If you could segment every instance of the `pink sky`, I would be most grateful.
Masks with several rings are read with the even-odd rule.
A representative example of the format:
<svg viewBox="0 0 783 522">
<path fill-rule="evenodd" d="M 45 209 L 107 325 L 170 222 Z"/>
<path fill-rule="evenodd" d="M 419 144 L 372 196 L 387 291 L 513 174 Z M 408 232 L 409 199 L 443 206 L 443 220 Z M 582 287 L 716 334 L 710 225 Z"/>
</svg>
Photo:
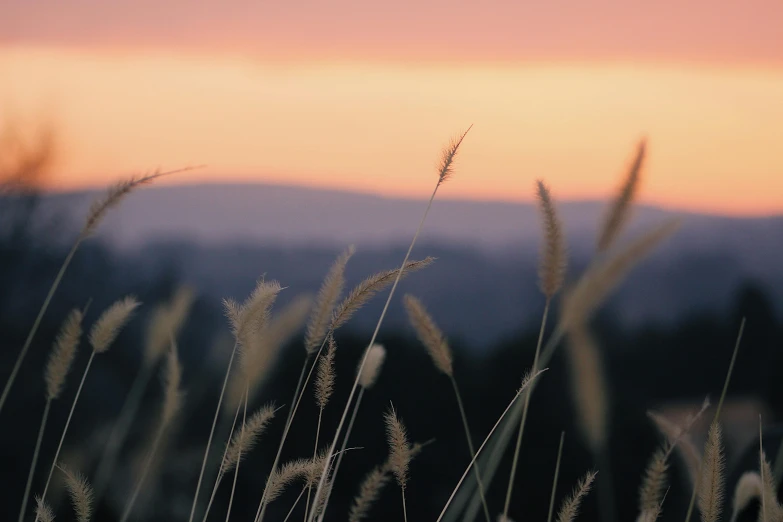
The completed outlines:
<svg viewBox="0 0 783 522">
<path fill-rule="evenodd" d="M 0 116 L 31 117 L 44 111 L 61 127 L 64 155 L 50 183 L 57 188 L 99 185 L 130 171 L 205 162 L 209 167 L 174 182 L 237 180 L 273 181 L 413 196 L 428 194 L 440 146 L 454 133 L 475 123 L 465 144 L 458 172 L 444 197 L 516 200 L 530 199 L 533 180 L 544 176 L 561 198 L 601 197 L 614 188 L 639 136 L 648 135 L 651 155 L 642 196 L 649 202 L 704 211 L 748 214 L 783 212 L 783 154 L 779 153 L 783 104 L 783 1 L 759 0 L 629 2 L 616 0 L 458 3 L 441 1 L 380 3 L 352 1 L 308 2 L 198 2 L 10 0 L 0 5 L 0 98 Z"/>
</svg>

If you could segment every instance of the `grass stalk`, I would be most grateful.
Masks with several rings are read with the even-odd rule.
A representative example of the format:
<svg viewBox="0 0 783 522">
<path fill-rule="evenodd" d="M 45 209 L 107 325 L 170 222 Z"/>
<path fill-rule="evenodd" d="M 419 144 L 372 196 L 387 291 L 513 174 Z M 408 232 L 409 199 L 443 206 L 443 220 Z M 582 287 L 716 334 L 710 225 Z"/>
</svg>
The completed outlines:
<svg viewBox="0 0 783 522">
<path fill-rule="evenodd" d="M 407 511 L 405 495 L 405 488 L 401 488 L 402 507 L 403 509 L 404 518 L 404 522 L 408 522 L 407 515 Z"/>
<path fill-rule="evenodd" d="M 471 458 L 475 457 L 475 451 L 472 440 L 466 413 L 456 380 L 453 375 L 449 375 L 458 405 L 465 434 Z M 485 492 L 477 462 L 474 461 L 473 469 L 477 482 L 479 494 L 482 502 L 486 522 L 491 522 L 489 511 L 485 496 Z"/>
<path fill-rule="evenodd" d="M 466 477 L 473 467 L 474 463 L 494 433 L 505 417 L 508 412 L 516 402 L 520 394 L 532 384 L 536 378 L 540 375 L 541 371 L 530 376 L 527 382 L 527 386 L 523 385 L 515 394 L 492 428 L 479 448 L 466 469 L 452 492 L 436 522 L 441 522 L 448 508 L 453 500 Z"/>
<path fill-rule="evenodd" d="M 561 462 L 562 452 L 563 449 L 565 432 L 561 432 L 561 433 L 556 463 L 555 471 L 551 493 L 550 500 L 547 522 L 552 522 L 552 518 L 554 510 L 554 506 L 558 479 Z"/>
<path fill-rule="evenodd" d="M 318 417 L 316 434 L 313 455 L 313 459 L 317 458 L 318 445 L 319 441 L 322 418 L 323 408 L 319 408 L 319 413 Z M 309 512 L 310 503 L 311 495 L 311 487 L 309 484 L 307 487 L 307 494 L 305 512 L 305 521 Z"/>
<path fill-rule="evenodd" d="M 744 331 L 746 320 L 743 316 L 741 323 L 727 374 L 725 379 L 724 384 L 714 417 L 713 423 L 718 423 L 722 408 L 727 392 L 736 359 Z M 703 458 L 699 466 L 699 472 L 697 473 L 685 520 L 685 522 L 689 522 L 694 509 L 703 467 Z"/>
<path fill-rule="evenodd" d="M 18 518 L 18 522 L 23 522 L 25 512 L 31 489 L 33 479 L 42 441 L 50 410 L 52 401 L 51 399 L 47 399 L 43 413 L 36 441 L 33 457 L 28 476 Z"/>
<path fill-rule="evenodd" d="M 339 452 L 332 476 L 331 483 L 326 495 L 324 506 L 328 503 L 335 484 L 335 476 L 343 458 L 352 429 L 364 394 L 366 389 L 362 386 L 357 397 L 346 432 L 341 448 Z M 322 522 L 324 517 L 324 509 L 319 516 L 319 522 Z"/>
<path fill-rule="evenodd" d="M 283 432 L 279 446 L 263 491 L 261 499 L 259 503 L 254 521 L 258 522 L 262 520 L 266 510 L 266 499 L 269 483 L 279 464 L 283 447 L 288 435 L 290 428 L 313 372 L 318 362 L 318 360 L 326 343 L 329 334 L 326 335 L 314 359 L 307 376 L 304 381 L 300 378 L 301 389 L 299 393 L 295 394 L 296 400 L 291 411 Z M 303 376 L 309 357 L 305 361 L 302 371 Z"/>
<path fill-rule="evenodd" d="M 41 499 L 45 500 L 54 470 L 58 462 L 59 456 L 76 406 L 92 363 L 96 353 L 93 349 L 84 371 L 65 424 L 51 467 L 49 471 L 47 479 Z M 34 522 L 38 522 L 39 518 L 38 513 Z"/>
<path fill-rule="evenodd" d="M 308 487 L 303 487 L 300 493 L 283 521 L 283 522 L 287 522 L 292 514 L 294 510 L 303 496 L 307 488 Z"/>
<path fill-rule="evenodd" d="M 193 500 L 188 522 L 193 522 L 200 489 L 202 483 L 210 449 L 218 418 L 219 417 L 226 388 L 237 349 L 237 342 L 235 342 L 232 351 L 226 371 L 219 399 L 215 412 L 200 472 L 196 490 Z"/>
<path fill-rule="evenodd" d="M 509 477 L 503 512 L 503 519 L 507 518 L 512 495 L 523 435 L 529 409 L 531 392 L 527 392 L 524 398 L 524 404 L 521 417 L 511 469 Z M 532 370 L 534 373 L 538 369 L 540 354 L 551 301 L 548 297 L 545 305 L 539 332 Z"/>
<path fill-rule="evenodd" d="M 120 522 L 127 522 L 137 499 L 142 489 L 145 480 L 151 468 L 152 463 L 159 447 L 164 433 L 167 427 L 166 423 L 162 423 L 158 428 L 149 453 L 145 462 L 141 475 L 138 480 L 130 499 L 127 504 L 123 512 Z"/>
<path fill-rule="evenodd" d="M 119 417 L 112 430 L 98 466 L 95 475 L 94 483 L 96 488 L 95 495 L 95 501 L 99 502 L 109 485 L 117 461 L 118 455 L 125 441 L 142 399 L 153 373 L 152 366 L 144 364 L 136 376 L 124 403 Z"/>
<path fill-rule="evenodd" d="M 242 448 L 245 432 L 247 407 L 249 391 L 249 384 L 246 384 L 246 388 L 244 400 L 243 413 L 243 420 L 240 435 L 240 439 L 238 447 L 238 453 L 237 460 L 234 471 L 234 475 L 225 522 L 229 520 L 233 503 L 234 496 L 241 462 Z"/>
<path fill-rule="evenodd" d="M 111 189 L 104 200 L 94 203 L 83 227 L 63 262 L 53 282 L 30 330 L 23 346 L 15 362 L 11 373 L 0 396 L 0 412 L 1 412 L 35 335 L 56 291 L 59 286 L 64 275 L 81 243 L 93 233 L 108 210 L 119 202 L 135 188 L 142 184 L 149 182 L 157 178 L 193 169 L 199 167 L 186 167 L 166 172 L 159 172 L 140 178 L 128 180 Z"/>
<path fill-rule="evenodd" d="M 83 234 L 80 234 L 62 264 L 57 275 L 54 280 L 30 330 L 23 346 L 16 360 L 13 368 L 0 397 L 0 411 L 1 413 L 11 388 L 15 380 L 41 322 L 44 315 L 58 287 L 80 244 L 84 239 Z"/>
<path fill-rule="evenodd" d="M 215 498 L 216 493 L 224 475 L 223 472 L 223 466 L 225 462 L 229 445 L 227 442 L 224 449 L 223 455 L 221 459 L 220 469 L 217 476 L 204 514 L 201 522 L 206 522 L 207 517 Z M 240 410 L 242 406 L 238 404 L 228 438 L 229 443 L 232 439 L 233 435 Z"/>
<path fill-rule="evenodd" d="M 370 341 L 364 351 L 361 362 L 358 368 L 354 382 L 332 442 L 326 457 L 326 462 L 330 461 L 334 453 L 346 419 L 349 410 L 358 386 L 360 377 L 365 364 L 370 347 L 374 344 L 392 298 L 417 239 L 420 234 L 437 192 L 440 185 L 440 180 L 432 193 L 426 208 L 409 247 L 405 257 L 397 274 L 379 318 Z M 316 490 L 315 498 L 319 498 L 324 487 L 327 474 L 328 466 L 321 475 Z M 312 522 L 314 515 L 314 511 L 312 515 L 308 520 Z M 323 509 L 324 513 L 328 505 L 325 504 Z M 333 480 L 336 479 L 336 472 L 333 476 Z"/>
</svg>

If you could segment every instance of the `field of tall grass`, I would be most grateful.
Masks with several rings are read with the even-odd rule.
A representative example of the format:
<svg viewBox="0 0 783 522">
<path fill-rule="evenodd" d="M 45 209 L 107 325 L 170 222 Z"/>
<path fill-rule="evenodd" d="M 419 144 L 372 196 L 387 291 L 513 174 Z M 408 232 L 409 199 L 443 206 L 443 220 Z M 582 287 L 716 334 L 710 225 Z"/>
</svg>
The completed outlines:
<svg viewBox="0 0 783 522">
<path fill-rule="evenodd" d="M 418 254 L 416 247 L 434 199 L 459 172 L 458 152 L 470 141 L 469 128 L 447 143 L 432 176 L 433 190 L 403 259 L 389 259 L 389 267 L 348 288 L 345 271 L 356 248 L 348 248 L 333 261 L 316 295 L 302 294 L 282 306 L 275 305 L 281 292 L 296 292 L 261 271 L 253 293 L 237 301 L 227 296 L 222 305 L 232 336 L 226 363 L 219 368 L 220 387 L 204 393 L 209 380 L 184 379 L 190 369 L 182 364 L 179 334 L 190 315 L 195 291 L 183 285 L 165 302 L 142 303 L 133 295 L 117 295 L 114 304 L 98 311 L 88 295 L 64 317 L 51 318 L 50 305 L 62 283 L 75 276 L 68 270 L 79 249 L 90 240 L 108 212 L 142 187 L 179 171 L 158 172 L 117 182 L 93 203 L 42 303 L 22 345 L 4 343 L 3 349 L 16 353 L 14 365 L 1 369 L 0 441 L 20 426 L 9 403 L 14 388 L 40 389 L 39 399 L 22 406 L 39 420 L 33 453 L 22 456 L 30 465 L 14 479 L 25 485 L 22 496 L 2 496 L 23 521 L 79 520 L 158 520 L 151 497 L 174 498 L 169 486 L 187 485 L 187 505 L 171 509 L 181 521 L 231 520 L 266 521 L 381 520 L 417 521 L 423 518 L 407 505 L 410 497 L 427 497 L 428 485 L 412 480 L 440 439 L 411 437 L 417 430 L 405 421 L 412 413 L 395 404 L 395 396 L 370 398 L 379 391 L 373 386 L 397 354 L 377 342 L 390 304 L 403 305 L 419 344 L 438 375 L 427 388 L 411 391 L 424 397 L 443 387 L 444 409 L 459 411 L 459 427 L 450 434 L 462 451 L 451 456 L 464 471 L 442 502 L 434 522 L 521 520 L 527 518 L 520 506 L 538 502 L 548 513 L 547 522 L 579 520 L 582 502 L 594 496 L 601 522 L 617 522 L 618 483 L 638 482 L 636 521 L 652 522 L 658 519 L 711 522 L 734 520 L 783 521 L 783 510 L 778 495 L 783 466 L 780 454 L 767 456 L 760 439 L 755 467 L 728 489 L 721 415 L 745 328 L 744 319 L 732 344 L 721 394 L 680 420 L 644 410 L 659 431 L 659 445 L 638 477 L 613 476 L 611 461 L 618 434 L 609 434 L 613 403 L 598 336 L 593 332 L 592 320 L 604 301 L 644 258 L 676 232 L 680 221 L 666 221 L 636 237 L 624 240 L 645 163 L 646 141 L 640 141 L 619 188 L 607 206 L 591 263 L 580 275 L 568 271 L 568 249 L 553 190 L 542 179 L 535 182 L 542 232 L 539 281 L 542 315 L 533 359 L 519 363 L 517 391 L 506 396 L 493 427 L 478 437 L 473 428 L 462 389 L 449 340 L 438 326 L 438 310 L 430 310 L 415 286 L 400 292 L 400 284 L 408 274 L 438 270 L 437 259 Z M 149 310 L 139 346 L 142 363 L 134 369 L 120 409 L 114 412 L 100 436 L 75 438 L 74 423 L 84 418 L 82 390 L 94 376 L 93 361 L 112 357 L 112 348 L 144 308 Z M 532 498 L 516 479 L 527 463 L 522 450 L 532 422 L 531 405 L 549 401 L 543 393 L 535 393 L 553 363 L 568 363 L 569 387 L 578 430 L 553 433 L 552 467 L 535 469 L 539 482 L 548 484 L 549 496 Z M 336 371 L 341 350 L 337 333 L 373 299 L 384 303 L 375 328 L 349 373 Z M 46 145 L 16 151 L 2 165 L 5 194 L 47 166 L 49 152 Z M 283 350 L 293 342 L 301 347 L 299 376 L 281 396 L 266 397 L 264 384 Z M 592 462 L 574 484 L 560 480 L 561 465 L 569 460 L 567 441 L 579 439 L 589 450 Z M 197 406 L 206 425 L 198 454 L 178 455 L 178 438 L 190 432 L 184 412 Z M 363 460 L 367 446 L 386 446 L 386 458 L 367 465 L 364 476 L 345 473 L 344 461 Z M 370 440 L 354 426 L 360 417 L 377 419 L 385 428 L 385 440 Z M 62 324 L 52 346 L 38 341 L 45 317 Z M 82 468 L 65 450 L 82 445 L 94 458 Z M 354 490 L 349 510 L 337 510 L 332 492 Z M 49 351 L 44 367 L 23 372 L 31 353 Z M 704 420 L 710 428 L 703 447 L 690 431 Z M 237 491 L 242 473 L 264 478 L 251 481 L 252 490 Z M 258 460 L 259 446 L 275 451 L 271 464 Z M 291 447 L 294 434 L 313 440 L 308 447 Z M 673 468 L 684 470 L 686 481 L 673 481 Z M 409 378 L 404 369 L 389 378 L 404 382 Z M 115 508 L 98 516 L 95 507 L 108 504 Z M 74 363 L 82 351 L 89 354 L 83 367 Z M 140 425 L 146 434 L 143 440 L 131 440 Z M 154 411 L 142 398 L 155 394 Z M 54 446 L 52 457 L 41 447 Z"/>
</svg>

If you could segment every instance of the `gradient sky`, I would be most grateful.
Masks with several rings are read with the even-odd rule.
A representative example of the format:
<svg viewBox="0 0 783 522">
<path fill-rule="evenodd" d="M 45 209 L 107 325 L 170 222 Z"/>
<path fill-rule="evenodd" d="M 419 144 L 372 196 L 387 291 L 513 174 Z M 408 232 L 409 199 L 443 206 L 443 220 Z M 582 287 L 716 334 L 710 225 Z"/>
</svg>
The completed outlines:
<svg viewBox="0 0 783 522">
<path fill-rule="evenodd" d="M 603 197 L 617 185 L 639 137 L 649 137 L 649 159 L 642 193 L 644 201 L 700 211 L 748 214 L 783 212 L 783 3 L 779 0 L 667 0 L 646 3 L 615 0 L 463 3 L 405 0 L 387 4 L 354 0 L 285 2 L 201 1 L 6 0 L 0 7 L 0 119 L 29 120 L 42 113 L 59 125 L 63 156 L 49 183 L 57 189 L 101 185 L 129 172 L 204 163 L 208 168 L 178 176 L 168 182 L 258 180 L 427 197 L 441 146 L 453 135 L 473 123 L 454 176 L 443 197 L 515 200 L 530 199 L 535 178 L 546 178 L 558 198 Z"/>
</svg>

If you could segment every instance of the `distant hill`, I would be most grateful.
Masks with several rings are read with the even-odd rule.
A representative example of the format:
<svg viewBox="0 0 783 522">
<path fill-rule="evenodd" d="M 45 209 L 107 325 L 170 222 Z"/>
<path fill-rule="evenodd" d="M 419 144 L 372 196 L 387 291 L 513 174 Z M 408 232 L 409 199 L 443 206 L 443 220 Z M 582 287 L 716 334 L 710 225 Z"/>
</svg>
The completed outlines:
<svg viewBox="0 0 783 522">
<path fill-rule="evenodd" d="M 329 246 L 354 242 L 357 246 L 386 245 L 409 240 L 423 212 L 423 201 L 341 191 L 263 184 L 203 184 L 176 186 L 151 186 L 138 191 L 109 214 L 100 234 L 119 248 L 135 248 L 151 240 L 172 239 L 192 241 L 205 245 L 244 242 L 260 244 L 319 244 Z M 494 249 L 503 249 L 539 240 L 539 225 L 537 211 L 534 204 L 517 203 L 457 201 L 442 199 L 435 199 L 422 239 Z M 757 248 L 764 244 L 780 245 L 783 238 L 783 216 L 746 219 L 689 213 L 681 214 L 688 222 L 680 237 L 687 237 L 690 244 L 708 247 L 714 245 L 742 249 Z M 559 203 L 570 241 L 577 246 L 590 246 L 604 209 L 605 202 L 581 201 Z M 45 207 L 78 215 L 85 213 L 96 192 L 76 192 L 47 195 Z M 639 206 L 636 210 L 633 227 L 642 228 L 676 213 L 649 206 Z"/>
<path fill-rule="evenodd" d="M 164 270 L 179 274 L 216 300 L 228 296 L 243 298 L 260 275 L 278 279 L 291 290 L 287 294 L 316 290 L 335 254 L 349 242 L 359 249 L 348 270 L 351 285 L 375 270 L 397 266 L 423 212 L 423 202 L 343 192 L 268 185 L 195 185 L 144 188 L 130 197 L 105 221 L 98 236 L 141 269 Z M 533 204 L 521 204 L 436 200 L 414 257 L 436 255 L 439 261 L 424 274 L 414 274 L 401 290 L 419 294 L 448 333 L 483 345 L 538 321 L 542 303 L 536 285 L 537 255 L 541 238 L 537 210 Z M 629 326 L 656 321 L 669 323 L 688 314 L 727 311 L 739 287 L 749 281 L 764 289 L 777 313 L 783 315 L 783 217 L 743 219 L 683 213 L 684 228 L 632 274 L 610 303 L 605 312 Z M 567 202 L 560 205 L 571 252 L 571 278 L 587 264 L 605 204 L 597 202 Z M 48 213 L 73 215 L 73 221 L 57 220 L 65 228 L 59 236 L 68 238 L 67 228 L 75 230 L 95 193 L 48 194 L 42 207 Z M 631 234 L 675 215 L 670 211 L 643 206 L 636 209 Z M 388 327 L 404 326 L 404 315 L 398 302 L 390 311 Z M 368 312 L 357 317 L 355 327 L 371 329 L 377 314 Z"/>
</svg>

